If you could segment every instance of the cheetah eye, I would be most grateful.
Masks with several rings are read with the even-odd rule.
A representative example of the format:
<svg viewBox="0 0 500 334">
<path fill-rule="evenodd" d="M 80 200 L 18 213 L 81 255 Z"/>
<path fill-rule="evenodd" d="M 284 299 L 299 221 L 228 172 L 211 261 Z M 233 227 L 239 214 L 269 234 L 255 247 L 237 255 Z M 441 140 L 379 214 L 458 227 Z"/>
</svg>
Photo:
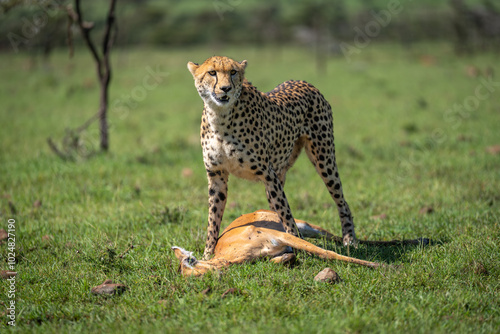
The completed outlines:
<svg viewBox="0 0 500 334">
<path fill-rule="evenodd" d="M 211 76 L 215 76 L 216 75 L 216 71 L 213 70 L 208 72 Z"/>
<path fill-rule="evenodd" d="M 232 75 L 234 75 L 238 72 L 235 70 L 231 70 L 230 73 Z"/>
</svg>

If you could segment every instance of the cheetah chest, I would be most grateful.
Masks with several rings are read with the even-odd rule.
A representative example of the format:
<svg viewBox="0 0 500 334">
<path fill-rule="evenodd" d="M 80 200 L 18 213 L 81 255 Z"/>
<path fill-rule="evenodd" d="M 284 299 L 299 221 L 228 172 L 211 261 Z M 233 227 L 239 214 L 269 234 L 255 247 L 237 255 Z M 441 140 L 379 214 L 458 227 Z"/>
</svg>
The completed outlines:
<svg viewBox="0 0 500 334">
<path fill-rule="evenodd" d="M 245 143 L 241 141 L 233 135 L 221 135 L 217 133 L 206 133 L 202 142 L 203 152 L 203 157 L 206 168 L 210 170 L 225 170 L 238 177 L 250 180 L 257 180 L 257 177 L 253 168 L 255 159 Z"/>
</svg>

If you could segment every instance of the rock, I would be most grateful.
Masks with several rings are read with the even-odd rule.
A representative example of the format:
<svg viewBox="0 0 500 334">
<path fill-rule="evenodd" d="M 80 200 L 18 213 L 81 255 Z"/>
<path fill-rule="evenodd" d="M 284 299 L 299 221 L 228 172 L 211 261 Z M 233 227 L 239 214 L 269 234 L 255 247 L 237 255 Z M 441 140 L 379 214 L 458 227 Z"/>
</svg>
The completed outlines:
<svg viewBox="0 0 500 334">
<path fill-rule="evenodd" d="M 183 168 L 181 173 L 184 178 L 189 178 L 193 176 L 193 170 L 190 168 Z"/>
<path fill-rule="evenodd" d="M 490 146 L 486 148 L 486 152 L 492 155 L 496 155 L 500 154 L 500 145 L 493 145 L 495 146 Z"/>
<path fill-rule="evenodd" d="M 480 275 L 485 275 L 485 276 L 489 275 L 489 273 L 487 269 L 485 268 L 484 264 L 483 264 L 479 262 L 474 262 L 472 265 L 472 266 L 474 269 L 474 273 Z"/>
<path fill-rule="evenodd" d="M 334 283 L 338 283 L 342 282 L 342 280 L 338 274 L 333 270 L 331 268 L 327 267 L 316 275 L 314 279 L 315 281 L 320 282 Z"/>
<path fill-rule="evenodd" d="M 224 292 L 221 296 L 222 299 L 228 296 L 229 295 L 245 295 L 246 293 L 246 292 L 236 288 L 230 288 Z"/>
<path fill-rule="evenodd" d="M 431 206 L 426 206 L 422 207 L 419 211 L 419 214 L 423 215 L 428 214 L 430 214 L 434 212 L 434 208 Z"/>
<path fill-rule="evenodd" d="M 5 240 L 8 239 L 8 234 L 6 230 L 4 229 L 0 229 L 0 242 Z"/>
<path fill-rule="evenodd" d="M 10 271 L 6 270 L 1 270 L 0 273 L 0 277 L 4 279 L 7 279 L 13 277 L 17 275 L 17 272 Z"/>
<path fill-rule="evenodd" d="M 90 291 L 94 294 L 99 295 L 105 294 L 114 295 L 114 294 L 118 295 L 122 293 L 128 289 L 126 285 L 120 284 L 116 284 L 112 282 L 113 281 L 109 279 L 104 281 L 101 285 L 95 287 Z"/>
<path fill-rule="evenodd" d="M 381 213 L 383 214 L 371 216 L 370 218 L 375 220 L 378 219 L 383 220 L 388 218 L 388 215 L 384 213 Z"/>
</svg>

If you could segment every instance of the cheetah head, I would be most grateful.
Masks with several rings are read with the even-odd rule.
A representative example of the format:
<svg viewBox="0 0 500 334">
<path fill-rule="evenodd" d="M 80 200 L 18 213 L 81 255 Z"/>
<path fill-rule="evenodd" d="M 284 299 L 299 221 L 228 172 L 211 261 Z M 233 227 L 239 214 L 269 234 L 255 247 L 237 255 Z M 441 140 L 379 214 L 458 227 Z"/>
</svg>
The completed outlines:
<svg viewBox="0 0 500 334">
<path fill-rule="evenodd" d="M 187 67 L 193 76 L 198 93 L 205 103 L 212 107 L 221 108 L 234 105 L 240 96 L 244 79 L 244 71 L 247 65 L 247 61 L 238 62 L 226 57 L 215 56 L 208 59 L 200 65 L 192 62 L 188 62 Z"/>
</svg>

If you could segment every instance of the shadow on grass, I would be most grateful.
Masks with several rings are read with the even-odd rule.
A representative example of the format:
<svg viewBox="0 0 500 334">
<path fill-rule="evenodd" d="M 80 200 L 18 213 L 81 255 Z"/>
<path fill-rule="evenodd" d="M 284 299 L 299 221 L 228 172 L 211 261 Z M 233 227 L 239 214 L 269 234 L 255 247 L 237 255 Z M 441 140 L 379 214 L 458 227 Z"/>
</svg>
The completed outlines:
<svg viewBox="0 0 500 334">
<path fill-rule="evenodd" d="M 417 238 L 419 239 L 407 240 L 395 240 L 387 242 L 373 241 L 360 241 L 360 243 L 357 247 L 349 246 L 339 246 L 338 243 L 325 240 L 323 244 L 318 246 L 338 253 L 344 255 L 360 259 L 382 263 L 391 264 L 404 261 L 406 258 L 405 254 L 419 249 L 423 249 L 445 244 L 448 241 L 423 238 Z"/>
<path fill-rule="evenodd" d="M 425 238 L 385 241 L 358 240 L 358 247 L 348 246 L 343 246 L 343 239 L 325 230 L 318 226 L 310 224 L 304 221 L 297 221 L 297 225 L 300 233 L 305 239 L 314 239 L 317 241 L 307 240 L 321 248 L 343 255 L 366 261 L 390 264 L 404 260 L 406 253 L 415 249 L 441 244 L 444 242 Z M 226 238 L 232 238 L 240 233 L 258 233 L 269 231 L 269 234 L 262 234 L 265 242 L 268 238 L 270 243 L 279 242 L 274 241 L 275 235 L 278 239 L 280 233 L 285 235 L 285 231 L 276 214 L 270 211 L 257 211 L 256 214 L 247 216 L 245 215 L 234 221 L 225 229 L 219 237 L 219 241 Z M 301 247 L 291 242 L 290 247 Z M 254 229 L 247 230 L 248 226 Z M 259 247 L 257 244 L 253 247 Z M 259 213 L 263 215 L 259 217 Z M 252 239 L 249 235 L 248 239 Z"/>
</svg>

